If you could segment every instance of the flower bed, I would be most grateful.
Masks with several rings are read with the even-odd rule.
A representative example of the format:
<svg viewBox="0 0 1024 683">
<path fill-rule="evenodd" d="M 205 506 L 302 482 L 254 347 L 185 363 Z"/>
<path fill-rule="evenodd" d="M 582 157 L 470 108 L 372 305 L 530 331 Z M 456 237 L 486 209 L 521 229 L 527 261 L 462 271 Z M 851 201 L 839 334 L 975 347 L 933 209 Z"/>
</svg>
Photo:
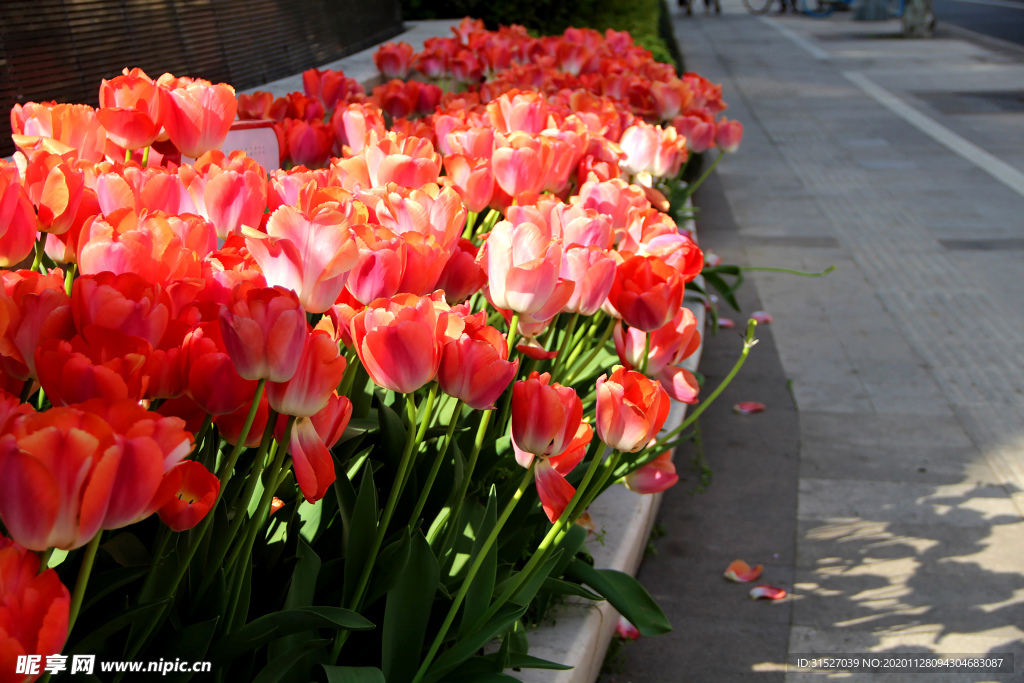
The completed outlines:
<svg viewBox="0 0 1024 683">
<path fill-rule="evenodd" d="M 681 78 L 622 34 L 579 31 L 537 40 L 515 27 L 491 33 L 467 19 L 450 39 L 429 40 L 421 53 L 390 43 L 376 54 L 387 81 L 368 96 L 345 74 L 312 70 L 304 75 L 305 94 L 236 96 L 228 85 L 131 71 L 100 86 L 100 107 L 30 103 L 13 110 L 17 164 L 0 163 L 0 370 L 0 594 L 24 611 L 0 613 L 0 681 L 33 680 L 56 652 L 96 654 L 101 661 L 209 660 L 217 680 L 444 681 L 493 679 L 504 669 L 553 666 L 527 653 L 525 633 L 559 597 L 605 598 L 648 635 L 670 628 L 657 606 L 629 574 L 593 569 L 584 548 L 588 507 L 617 480 L 648 494 L 675 483 L 674 468 L 663 457 L 684 435 L 685 423 L 659 436 L 672 400 L 696 404 L 700 387 L 685 361 L 701 346 L 697 318 L 680 303 L 704 265 L 699 247 L 667 212 L 682 199 L 674 181 L 691 152 L 737 147 L 742 128 L 721 116 L 720 89 L 691 73 Z M 237 112 L 241 118 L 269 120 L 279 142 L 281 169 L 268 172 L 242 153 L 219 151 Z M 41 557 L 51 568 L 34 579 Z"/>
</svg>

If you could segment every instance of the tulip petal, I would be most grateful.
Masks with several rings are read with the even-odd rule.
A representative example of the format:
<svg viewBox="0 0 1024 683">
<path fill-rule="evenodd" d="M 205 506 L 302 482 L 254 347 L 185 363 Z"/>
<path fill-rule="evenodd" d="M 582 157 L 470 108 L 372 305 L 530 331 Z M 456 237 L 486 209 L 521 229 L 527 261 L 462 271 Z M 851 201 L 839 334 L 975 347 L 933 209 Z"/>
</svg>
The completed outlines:
<svg viewBox="0 0 1024 683">
<path fill-rule="evenodd" d="M 763 567 L 761 564 L 752 567 L 742 560 L 738 559 L 729 564 L 723 575 L 727 580 L 738 583 L 747 583 L 760 578 Z"/>
<path fill-rule="evenodd" d="M 752 313 L 750 317 L 758 323 L 764 325 L 771 324 L 774 320 L 772 315 L 765 311 L 757 311 Z"/>
<path fill-rule="evenodd" d="M 537 489 L 543 509 L 549 520 L 553 523 L 557 520 L 571 500 L 576 490 L 546 459 L 542 458 L 537 462 L 535 469 L 535 478 Z"/>
<path fill-rule="evenodd" d="M 718 327 L 721 329 L 733 329 L 735 326 L 735 321 L 731 319 L 727 318 L 718 318 Z"/>
<path fill-rule="evenodd" d="M 766 408 L 765 404 L 753 401 L 747 401 L 745 402 L 741 402 L 733 406 L 733 411 L 739 414 L 747 415 L 755 413 L 763 412 Z"/>
<path fill-rule="evenodd" d="M 751 599 L 758 600 L 760 599 L 772 601 L 777 601 L 785 598 L 788 594 L 786 590 L 781 588 L 764 584 L 752 588 L 749 593 Z"/>
<path fill-rule="evenodd" d="M 308 502 L 315 503 L 323 497 L 336 479 L 334 461 L 309 418 L 299 418 L 293 424 L 290 441 L 295 477 L 301 491 Z"/>
</svg>

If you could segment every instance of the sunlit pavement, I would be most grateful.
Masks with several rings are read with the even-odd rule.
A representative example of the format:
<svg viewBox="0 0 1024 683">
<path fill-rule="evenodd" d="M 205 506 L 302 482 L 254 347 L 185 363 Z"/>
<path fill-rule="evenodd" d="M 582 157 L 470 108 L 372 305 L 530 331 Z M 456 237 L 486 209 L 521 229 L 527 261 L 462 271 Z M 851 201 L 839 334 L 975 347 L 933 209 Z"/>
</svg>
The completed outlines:
<svg viewBox="0 0 1024 683">
<path fill-rule="evenodd" d="M 818 280 L 765 272 L 749 274 L 744 303 L 775 315 L 744 374 L 702 422 L 707 459 L 715 474 L 709 492 L 692 496 L 693 474 L 666 497 L 662 517 L 667 534 L 640 573 L 677 628 L 674 634 L 628 644 L 606 681 L 624 682 L 775 680 L 904 681 L 921 677 L 907 674 L 787 674 L 787 655 L 866 652 L 1016 653 L 1018 673 L 1024 667 L 1024 223 L 1024 57 L 950 36 L 920 42 L 899 38 L 899 21 L 856 23 L 847 12 L 822 20 L 786 15 L 750 16 L 737 0 L 725 0 L 722 15 L 675 16 L 675 28 L 689 69 L 723 83 L 730 116 L 746 124 L 741 152 L 725 160 L 698 199 L 702 245 L 734 263 L 818 271 L 835 264 L 837 271 Z M 743 586 L 726 584 L 720 573 L 733 558 L 766 565 L 764 579 L 793 591 L 783 603 L 752 603 Z M 726 372 L 739 343 L 725 330 L 707 345 L 704 368 L 711 385 Z M 948 682 L 1021 680 L 1019 674 L 926 674 L 922 679 Z M 739 400 L 764 401 L 767 412 L 738 416 L 728 406 Z"/>
</svg>

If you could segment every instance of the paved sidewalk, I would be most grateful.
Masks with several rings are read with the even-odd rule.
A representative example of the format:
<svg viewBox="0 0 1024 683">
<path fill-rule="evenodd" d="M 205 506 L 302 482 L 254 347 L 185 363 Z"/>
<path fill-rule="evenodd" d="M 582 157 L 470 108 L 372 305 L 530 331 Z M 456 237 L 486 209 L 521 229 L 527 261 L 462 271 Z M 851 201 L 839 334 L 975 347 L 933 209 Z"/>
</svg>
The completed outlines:
<svg viewBox="0 0 1024 683">
<path fill-rule="evenodd" d="M 1021 681 L 1024 664 L 1024 109 L 1016 93 L 1024 90 L 1024 55 L 952 38 L 913 42 L 898 38 L 899 22 L 862 23 L 840 13 L 828 19 L 749 16 L 737 0 L 724 0 L 722 15 L 676 16 L 675 26 L 689 68 L 724 84 L 730 115 L 747 126 L 741 153 L 726 160 L 699 198 L 702 242 L 731 262 L 812 270 L 838 266 L 826 279 L 808 279 L 769 273 L 750 274 L 747 306 L 760 305 L 776 317 L 746 372 L 724 400 L 763 400 L 769 408 L 763 415 L 737 417 L 721 405 L 704 419 L 707 457 L 716 475 L 709 494 L 689 496 L 692 479 L 666 498 L 663 517 L 668 533 L 640 573 L 678 628 L 675 634 L 626 646 L 615 682 L 649 683 L 666 681 L 829 680 L 823 675 L 786 673 L 787 654 L 1016 652 L 1017 674 L 934 674 L 928 681 Z M 726 585 L 719 575 L 733 557 L 766 564 L 766 578 L 794 591 L 786 604 L 748 603 L 742 587 Z M 708 379 L 724 373 L 733 342 L 723 336 L 708 345 Z M 854 674 L 842 680 L 876 682 L 917 680 L 905 674 Z M 784 392 L 788 379 L 796 411 Z"/>
</svg>

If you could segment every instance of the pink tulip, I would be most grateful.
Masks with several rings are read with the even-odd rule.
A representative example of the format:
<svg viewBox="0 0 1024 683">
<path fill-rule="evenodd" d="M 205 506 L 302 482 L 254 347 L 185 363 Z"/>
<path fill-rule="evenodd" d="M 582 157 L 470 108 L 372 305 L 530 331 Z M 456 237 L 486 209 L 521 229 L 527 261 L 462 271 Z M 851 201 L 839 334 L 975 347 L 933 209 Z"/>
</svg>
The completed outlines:
<svg viewBox="0 0 1024 683">
<path fill-rule="evenodd" d="M 525 456 L 525 462 L 520 461 L 520 466 L 528 466 L 534 457 L 558 455 L 568 448 L 575 436 L 582 420 L 582 404 L 574 389 L 557 384 L 549 384 L 550 376 L 547 372 L 542 375 L 535 371 L 526 379 L 513 384 L 512 407 L 512 440 Z"/>
<path fill-rule="evenodd" d="M 163 122 L 168 135 L 177 148 L 185 155 L 196 158 L 209 151 L 220 148 L 235 118 L 237 107 L 234 87 L 224 83 L 215 85 L 203 79 L 177 78 L 170 74 L 164 74 L 156 81 L 166 94 L 166 106 Z"/>
<path fill-rule="evenodd" d="M 339 354 L 337 345 L 326 332 L 315 330 L 308 334 L 299 360 L 296 372 L 288 382 L 271 382 L 267 384 L 267 395 L 270 407 L 280 414 L 304 417 L 312 417 L 326 406 L 329 399 L 340 383 L 346 367 L 346 359 Z"/>
<path fill-rule="evenodd" d="M 743 136 L 743 124 L 737 121 L 732 121 L 723 116 L 717 123 L 715 140 L 717 145 L 723 152 L 730 153 L 737 151 Z"/>
<path fill-rule="evenodd" d="M 246 237 L 246 245 L 251 255 L 259 265 L 269 286 L 280 286 L 295 291 L 304 308 L 310 313 L 322 313 L 332 306 L 344 287 L 350 270 L 356 265 L 359 255 L 358 246 L 345 216 L 326 204 L 307 216 L 291 206 L 281 206 L 268 218 L 266 237 L 253 233 Z"/>
<path fill-rule="evenodd" d="M 495 182 L 489 159 L 475 159 L 459 154 L 445 155 L 443 161 L 446 172 L 466 207 L 471 211 L 479 213 L 489 205 L 493 195 Z"/>
<path fill-rule="evenodd" d="M 625 486 L 636 493 L 645 494 L 650 494 L 662 492 L 675 485 L 679 480 L 675 466 L 671 460 L 671 453 L 666 453 L 627 475 L 624 479 Z"/>
<path fill-rule="evenodd" d="M 568 303 L 563 307 L 566 312 L 580 313 L 585 316 L 592 316 L 600 309 L 611 289 L 615 277 L 616 265 L 615 260 L 603 249 L 593 246 L 585 247 L 577 246 L 566 249 L 564 253 L 561 274 L 563 279 L 575 282 L 575 287 Z"/>
<path fill-rule="evenodd" d="M 562 257 L 561 244 L 556 240 L 551 240 L 548 233 L 533 223 L 523 223 L 514 227 L 508 220 L 497 223 L 478 254 L 478 261 L 488 274 L 488 289 L 490 298 L 496 307 L 523 313 L 535 313 L 541 310 L 553 294 L 559 279 Z"/>
</svg>

